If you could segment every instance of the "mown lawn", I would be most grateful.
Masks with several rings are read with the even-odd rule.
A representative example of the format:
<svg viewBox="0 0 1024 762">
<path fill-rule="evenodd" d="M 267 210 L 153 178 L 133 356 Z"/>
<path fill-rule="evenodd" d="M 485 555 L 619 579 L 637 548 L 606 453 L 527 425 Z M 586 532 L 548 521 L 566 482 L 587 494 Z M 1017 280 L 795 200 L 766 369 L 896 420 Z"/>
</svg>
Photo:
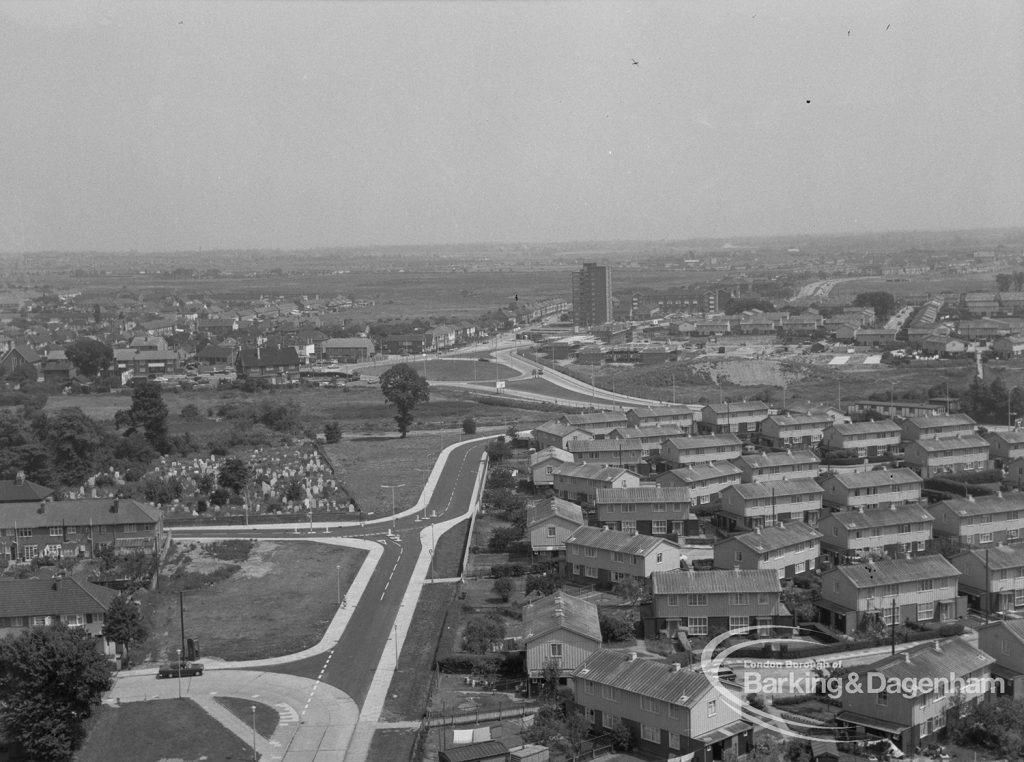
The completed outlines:
<svg viewBox="0 0 1024 762">
<path fill-rule="evenodd" d="M 437 541 L 431 569 L 428 573 L 428 579 L 446 579 L 460 576 L 462 560 L 469 527 L 468 519 L 446 531 Z"/>
<path fill-rule="evenodd" d="M 368 755 L 369 760 L 378 760 L 392 762 L 405 762 L 411 758 L 417 734 L 417 730 L 377 730 L 373 736 Z"/>
<path fill-rule="evenodd" d="M 89 724 L 91 729 L 83 746 L 74 757 L 74 762 L 159 762 L 163 760 L 253 760 L 253 748 L 227 730 L 190 699 L 168 699 L 125 703 L 119 707 L 99 706 Z"/>
<path fill-rule="evenodd" d="M 221 704 L 239 719 L 251 727 L 255 715 L 255 724 L 257 733 L 264 738 L 270 739 L 279 724 L 280 716 L 277 710 L 267 705 L 249 699 L 227 696 L 214 696 L 214 700 Z M 255 713 L 252 710 L 255 706 Z"/>
<path fill-rule="evenodd" d="M 202 657 L 217 657 L 233 661 L 281 656 L 303 650 L 319 641 L 337 610 L 338 580 L 337 566 L 341 565 L 342 592 L 347 590 L 364 559 L 366 551 L 308 542 L 264 541 L 257 544 L 249 559 L 226 579 L 217 579 L 222 574 L 212 565 L 197 566 L 194 575 L 208 574 L 206 580 L 219 580 L 206 585 L 202 576 L 187 577 L 189 566 L 183 566 L 183 575 L 175 579 L 162 575 L 158 592 L 141 594 L 143 610 L 150 628 L 150 638 L 137 650 L 139 654 L 155 661 L 173 657 L 181 641 L 178 590 L 185 584 L 199 585 L 183 591 L 185 638 L 199 638 Z M 187 539 L 178 543 L 186 552 L 190 544 Z"/>
</svg>

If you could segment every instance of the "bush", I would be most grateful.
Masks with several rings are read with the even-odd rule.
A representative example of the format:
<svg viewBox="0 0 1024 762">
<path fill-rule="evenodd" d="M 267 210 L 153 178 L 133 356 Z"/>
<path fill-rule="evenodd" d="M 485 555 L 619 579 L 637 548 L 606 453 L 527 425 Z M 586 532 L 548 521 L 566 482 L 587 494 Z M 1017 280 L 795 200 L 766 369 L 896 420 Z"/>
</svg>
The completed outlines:
<svg viewBox="0 0 1024 762">
<path fill-rule="evenodd" d="M 470 416 L 468 416 L 462 420 L 462 430 L 464 434 L 471 435 L 476 434 L 477 426 L 475 419 Z"/>
<path fill-rule="evenodd" d="M 195 421 L 199 419 L 200 415 L 198 407 L 194 404 L 187 404 L 181 410 L 180 415 L 183 420 L 188 421 Z"/>
<path fill-rule="evenodd" d="M 499 615 L 477 614 L 469 618 L 463 632 L 463 647 L 468 652 L 478 654 L 484 654 L 489 652 L 492 644 L 500 642 L 505 638 L 505 627 Z"/>
<path fill-rule="evenodd" d="M 341 440 L 342 432 L 340 423 L 333 421 L 327 423 L 324 428 L 324 435 L 327 443 L 336 443 Z"/>
<path fill-rule="evenodd" d="M 495 553 L 501 553 L 509 551 L 511 545 L 521 539 L 522 533 L 514 527 L 493 529 L 488 539 L 488 552 Z"/>
<path fill-rule="evenodd" d="M 521 564 L 502 564 L 491 566 L 491 576 L 499 578 L 504 577 L 521 577 L 526 573 L 526 569 Z"/>
<path fill-rule="evenodd" d="M 603 611 L 599 611 L 599 624 L 603 642 L 618 642 L 634 639 L 634 625 L 632 619 L 625 615 Z"/>
<path fill-rule="evenodd" d="M 479 673 L 479 663 L 498 658 L 499 674 L 510 677 L 520 677 L 525 670 L 525 652 L 519 651 L 517 652 L 502 652 L 481 655 L 466 653 L 451 654 L 438 659 L 437 664 L 439 670 L 451 674 L 474 674 Z"/>
<path fill-rule="evenodd" d="M 503 602 L 508 602 L 516 586 L 510 577 L 500 577 L 495 582 L 493 586 L 494 591 L 499 595 Z"/>
<path fill-rule="evenodd" d="M 549 595 L 555 592 L 561 586 L 561 580 L 554 576 L 545 574 L 537 575 L 532 574 L 527 576 L 525 586 L 525 591 L 526 595 L 536 592 L 543 596 Z"/>
</svg>

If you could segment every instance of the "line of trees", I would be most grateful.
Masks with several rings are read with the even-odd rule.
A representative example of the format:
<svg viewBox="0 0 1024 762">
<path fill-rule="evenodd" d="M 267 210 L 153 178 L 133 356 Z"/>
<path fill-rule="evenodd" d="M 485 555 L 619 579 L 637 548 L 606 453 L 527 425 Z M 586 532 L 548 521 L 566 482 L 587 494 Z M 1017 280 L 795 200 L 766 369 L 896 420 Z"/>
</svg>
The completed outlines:
<svg viewBox="0 0 1024 762">
<path fill-rule="evenodd" d="M 1000 273 L 995 276 L 997 288 L 998 292 L 1020 291 L 1024 290 L 1024 271 L 1017 271 L 1010 273 Z"/>
</svg>

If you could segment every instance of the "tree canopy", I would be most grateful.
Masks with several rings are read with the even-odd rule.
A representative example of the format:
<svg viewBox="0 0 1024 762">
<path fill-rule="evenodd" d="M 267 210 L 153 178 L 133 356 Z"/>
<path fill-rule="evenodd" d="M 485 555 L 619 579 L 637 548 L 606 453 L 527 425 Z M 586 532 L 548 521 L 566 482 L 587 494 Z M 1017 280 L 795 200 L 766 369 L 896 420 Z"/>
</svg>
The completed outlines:
<svg viewBox="0 0 1024 762">
<path fill-rule="evenodd" d="M 109 640 L 121 646 L 125 652 L 125 664 L 128 665 L 128 649 L 144 641 L 148 634 L 142 618 L 140 607 L 122 595 L 114 600 L 105 615 L 104 620 L 103 634 Z"/>
<path fill-rule="evenodd" d="M 864 292 L 857 294 L 852 305 L 859 307 L 870 307 L 874 309 L 877 321 L 886 321 L 894 313 L 896 306 L 895 298 L 891 293 L 883 291 L 874 291 L 870 292 Z"/>
<path fill-rule="evenodd" d="M 96 650 L 93 637 L 82 628 L 71 629 L 60 624 L 31 630 L 16 637 L 8 637 L 0 641 L 0 694 L 5 698 L 0 703 L 0 720 L 9 738 L 19 744 L 30 758 L 55 762 L 69 759 L 84 736 L 83 722 L 99 702 L 103 692 L 111 687 L 110 670 L 105 656 Z"/>
<path fill-rule="evenodd" d="M 429 383 L 405 362 L 391 367 L 380 376 L 381 391 L 388 403 L 395 406 L 397 413 L 394 417 L 402 437 L 406 436 L 414 418 L 412 412 L 417 404 L 430 401 Z"/>
<path fill-rule="evenodd" d="M 250 470 L 247 464 L 239 458 L 228 458 L 221 465 L 218 472 L 218 484 L 222 487 L 230 490 L 236 494 L 240 494 L 244 488 L 250 476 Z"/>
<path fill-rule="evenodd" d="M 84 375 L 90 377 L 96 376 L 99 372 L 108 369 L 113 360 L 113 351 L 110 346 L 91 338 L 80 338 L 65 347 L 65 357 Z"/>
<path fill-rule="evenodd" d="M 167 427 L 168 409 L 163 399 L 160 384 L 144 380 L 134 386 L 132 396 L 132 406 L 126 411 L 120 411 L 115 416 L 115 425 L 129 427 L 125 435 L 130 435 L 136 428 L 141 426 L 146 439 L 154 449 L 161 453 L 166 453 L 170 449 L 167 436 Z"/>
</svg>

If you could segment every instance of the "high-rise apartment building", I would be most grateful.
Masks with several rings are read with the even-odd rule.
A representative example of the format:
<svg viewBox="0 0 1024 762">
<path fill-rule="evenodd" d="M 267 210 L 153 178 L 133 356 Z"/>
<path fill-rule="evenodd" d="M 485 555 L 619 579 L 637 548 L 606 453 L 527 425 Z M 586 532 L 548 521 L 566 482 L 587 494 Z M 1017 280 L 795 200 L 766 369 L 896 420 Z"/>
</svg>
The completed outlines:
<svg viewBox="0 0 1024 762">
<path fill-rule="evenodd" d="M 612 320 L 612 300 L 610 268 L 596 263 L 585 263 L 581 271 L 572 273 L 573 322 L 575 326 L 587 327 L 605 324 Z"/>
</svg>

